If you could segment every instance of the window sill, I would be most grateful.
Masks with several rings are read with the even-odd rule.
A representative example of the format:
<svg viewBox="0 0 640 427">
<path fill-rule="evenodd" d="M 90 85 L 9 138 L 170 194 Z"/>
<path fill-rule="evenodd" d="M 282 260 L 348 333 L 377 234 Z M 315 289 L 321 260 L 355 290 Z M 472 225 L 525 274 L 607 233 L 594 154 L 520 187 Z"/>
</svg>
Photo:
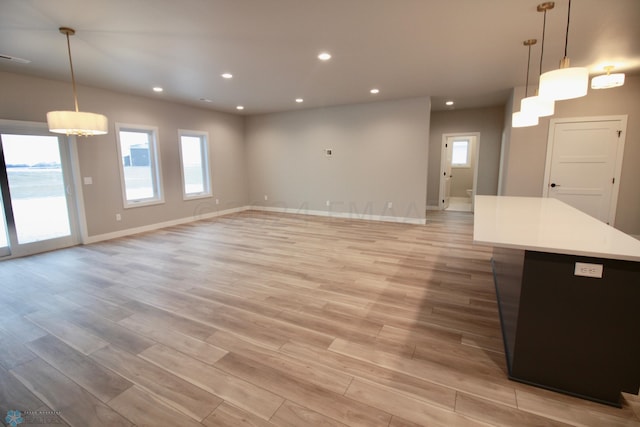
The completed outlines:
<svg viewBox="0 0 640 427">
<path fill-rule="evenodd" d="M 130 201 L 125 202 L 124 206 L 124 209 L 143 207 L 157 205 L 166 203 L 164 199 L 154 199 L 152 200 Z"/>
</svg>

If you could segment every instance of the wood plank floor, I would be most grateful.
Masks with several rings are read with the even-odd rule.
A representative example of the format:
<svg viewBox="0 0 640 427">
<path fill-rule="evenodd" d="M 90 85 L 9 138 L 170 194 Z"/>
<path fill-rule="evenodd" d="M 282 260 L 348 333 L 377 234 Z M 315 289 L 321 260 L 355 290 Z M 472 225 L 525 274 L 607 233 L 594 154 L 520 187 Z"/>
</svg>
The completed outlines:
<svg viewBox="0 0 640 427">
<path fill-rule="evenodd" d="M 128 425 L 169 426 L 489 426 L 640 426 L 640 397 L 625 395 L 621 410 L 508 381 L 490 264 L 491 250 L 472 245 L 472 213 L 430 212 L 425 226 L 276 214 L 251 211 L 116 240 L 0 262 L 0 420 L 11 410 L 25 411 L 26 422 L 46 421 L 82 427 Z"/>
</svg>

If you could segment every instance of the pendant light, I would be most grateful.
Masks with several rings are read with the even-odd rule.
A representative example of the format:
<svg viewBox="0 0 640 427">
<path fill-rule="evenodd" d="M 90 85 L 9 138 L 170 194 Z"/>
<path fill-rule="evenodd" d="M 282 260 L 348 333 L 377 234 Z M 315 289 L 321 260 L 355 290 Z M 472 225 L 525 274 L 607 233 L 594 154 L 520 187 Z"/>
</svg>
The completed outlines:
<svg viewBox="0 0 640 427">
<path fill-rule="evenodd" d="M 615 67 L 610 65 L 604 67 L 607 74 L 594 77 L 591 82 L 591 89 L 604 89 L 622 86 L 625 80 L 625 73 L 619 73 L 611 74 L 611 72 Z"/>
<path fill-rule="evenodd" d="M 540 76 L 539 95 L 545 98 L 555 100 L 566 100 L 581 97 L 587 94 L 589 78 L 588 69 L 584 67 L 570 67 L 570 61 L 567 55 L 567 51 L 569 30 L 571 5 L 571 0 L 568 1 L 568 13 L 565 42 L 564 56 L 560 63 L 560 69 L 547 72 Z"/>
<path fill-rule="evenodd" d="M 99 114 L 87 112 L 80 112 L 78 108 L 77 93 L 74 74 L 69 37 L 75 34 L 75 30 L 71 28 L 61 27 L 59 29 L 60 33 L 66 35 L 70 67 L 74 101 L 75 105 L 75 111 L 51 111 L 47 113 L 47 120 L 50 132 L 78 136 L 85 136 L 102 135 L 108 133 L 108 120 L 106 116 Z"/>
<path fill-rule="evenodd" d="M 525 127 L 538 125 L 539 120 L 538 116 L 527 111 L 521 109 L 521 111 L 512 113 L 512 127 Z M 529 75 L 530 64 L 531 50 L 531 46 L 538 42 L 535 39 L 524 40 L 523 45 L 528 47 L 528 58 L 526 79 L 525 92 L 525 99 L 528 95 Z"/>
<path fill-rule="evenodd" d="M 544 117 L 553 115 L 555 111 L 555 102 L 554 100 L 541 97 L 536 89 L 536 96 L 527 97 L 521 100 L 521 111 L 526 111 L 539 117 Z M 537 12 L 544 12 L 542 35 L 541 50 L 539 68 L 539 76 L 542 76 L 542 68 L 543 60 L 546 25 L 546 11 L 554 8 L 555 4 L 554 2 L 545 2 L 537 5 Z"/>
</svg>

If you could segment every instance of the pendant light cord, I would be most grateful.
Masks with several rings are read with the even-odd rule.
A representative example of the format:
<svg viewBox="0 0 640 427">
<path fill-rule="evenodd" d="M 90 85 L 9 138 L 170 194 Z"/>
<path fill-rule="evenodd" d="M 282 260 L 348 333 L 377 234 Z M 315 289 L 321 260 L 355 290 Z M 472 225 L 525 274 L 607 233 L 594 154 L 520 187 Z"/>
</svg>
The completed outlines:
<svg viewBox="0 0 640 427">
<path fill-rule="evenodd" d="M 546 25 L 546 15 L 547 11 L 545 8 L 544 12 L 543 23 L 543 27 L 541 43 L 541 51 L 539 69 L 539 76 L 542 75 L 543 58 L 544 50 L 545 39 Z"/>
<path fill-rule="evenodd" d="M 566 58 L 568 57 L 567 53 L 568 41 L 569 34 L 570 18 L 571 4 L 571 0 L 569 0 L 568 5 L 567 25 L 565 41 L 565 45 L 564 56 Z"/>
<path fill-rule="evenodd" d="M 69 60 L 71 73 L 72 84 L 73 92 L 75 107 L 75 111 L 77 112 L 79 111 L 77 97 L 77 93 L 75 79 L 73 66 L 71 54 L 70 44 L 69 33 L 66 33 Z"/>
<path fill-rule="evenodd" d="M 528 55 L 527 72 L 526 79 L 525 94 L 525 98 L 529 97 L 528 96 L 529 77 L 529 73 L 531 56 L 531 44 L 529 44 L 528 47 Z"/>
</svg>

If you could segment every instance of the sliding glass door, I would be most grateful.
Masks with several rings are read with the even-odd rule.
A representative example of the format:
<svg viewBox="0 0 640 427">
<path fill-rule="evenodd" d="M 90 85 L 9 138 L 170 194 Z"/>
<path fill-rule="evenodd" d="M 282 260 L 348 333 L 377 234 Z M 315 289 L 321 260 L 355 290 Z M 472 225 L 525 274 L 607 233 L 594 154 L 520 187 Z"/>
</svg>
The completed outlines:
<svg viewBox="0 0 640 427">
<path fill-rule="evenodd" d="M 0 256 L 21 256 L 51 250 L 76 244 L 78 242 L 75 209 L 75 202 L 72 191 L 69 148 L 67 138 L 50 134 L 47 129 L 36 125 L 24 126 L 0 125 L 0 186 L 2 190 L 2 202 L 0 226 Z"/>
</svg>

